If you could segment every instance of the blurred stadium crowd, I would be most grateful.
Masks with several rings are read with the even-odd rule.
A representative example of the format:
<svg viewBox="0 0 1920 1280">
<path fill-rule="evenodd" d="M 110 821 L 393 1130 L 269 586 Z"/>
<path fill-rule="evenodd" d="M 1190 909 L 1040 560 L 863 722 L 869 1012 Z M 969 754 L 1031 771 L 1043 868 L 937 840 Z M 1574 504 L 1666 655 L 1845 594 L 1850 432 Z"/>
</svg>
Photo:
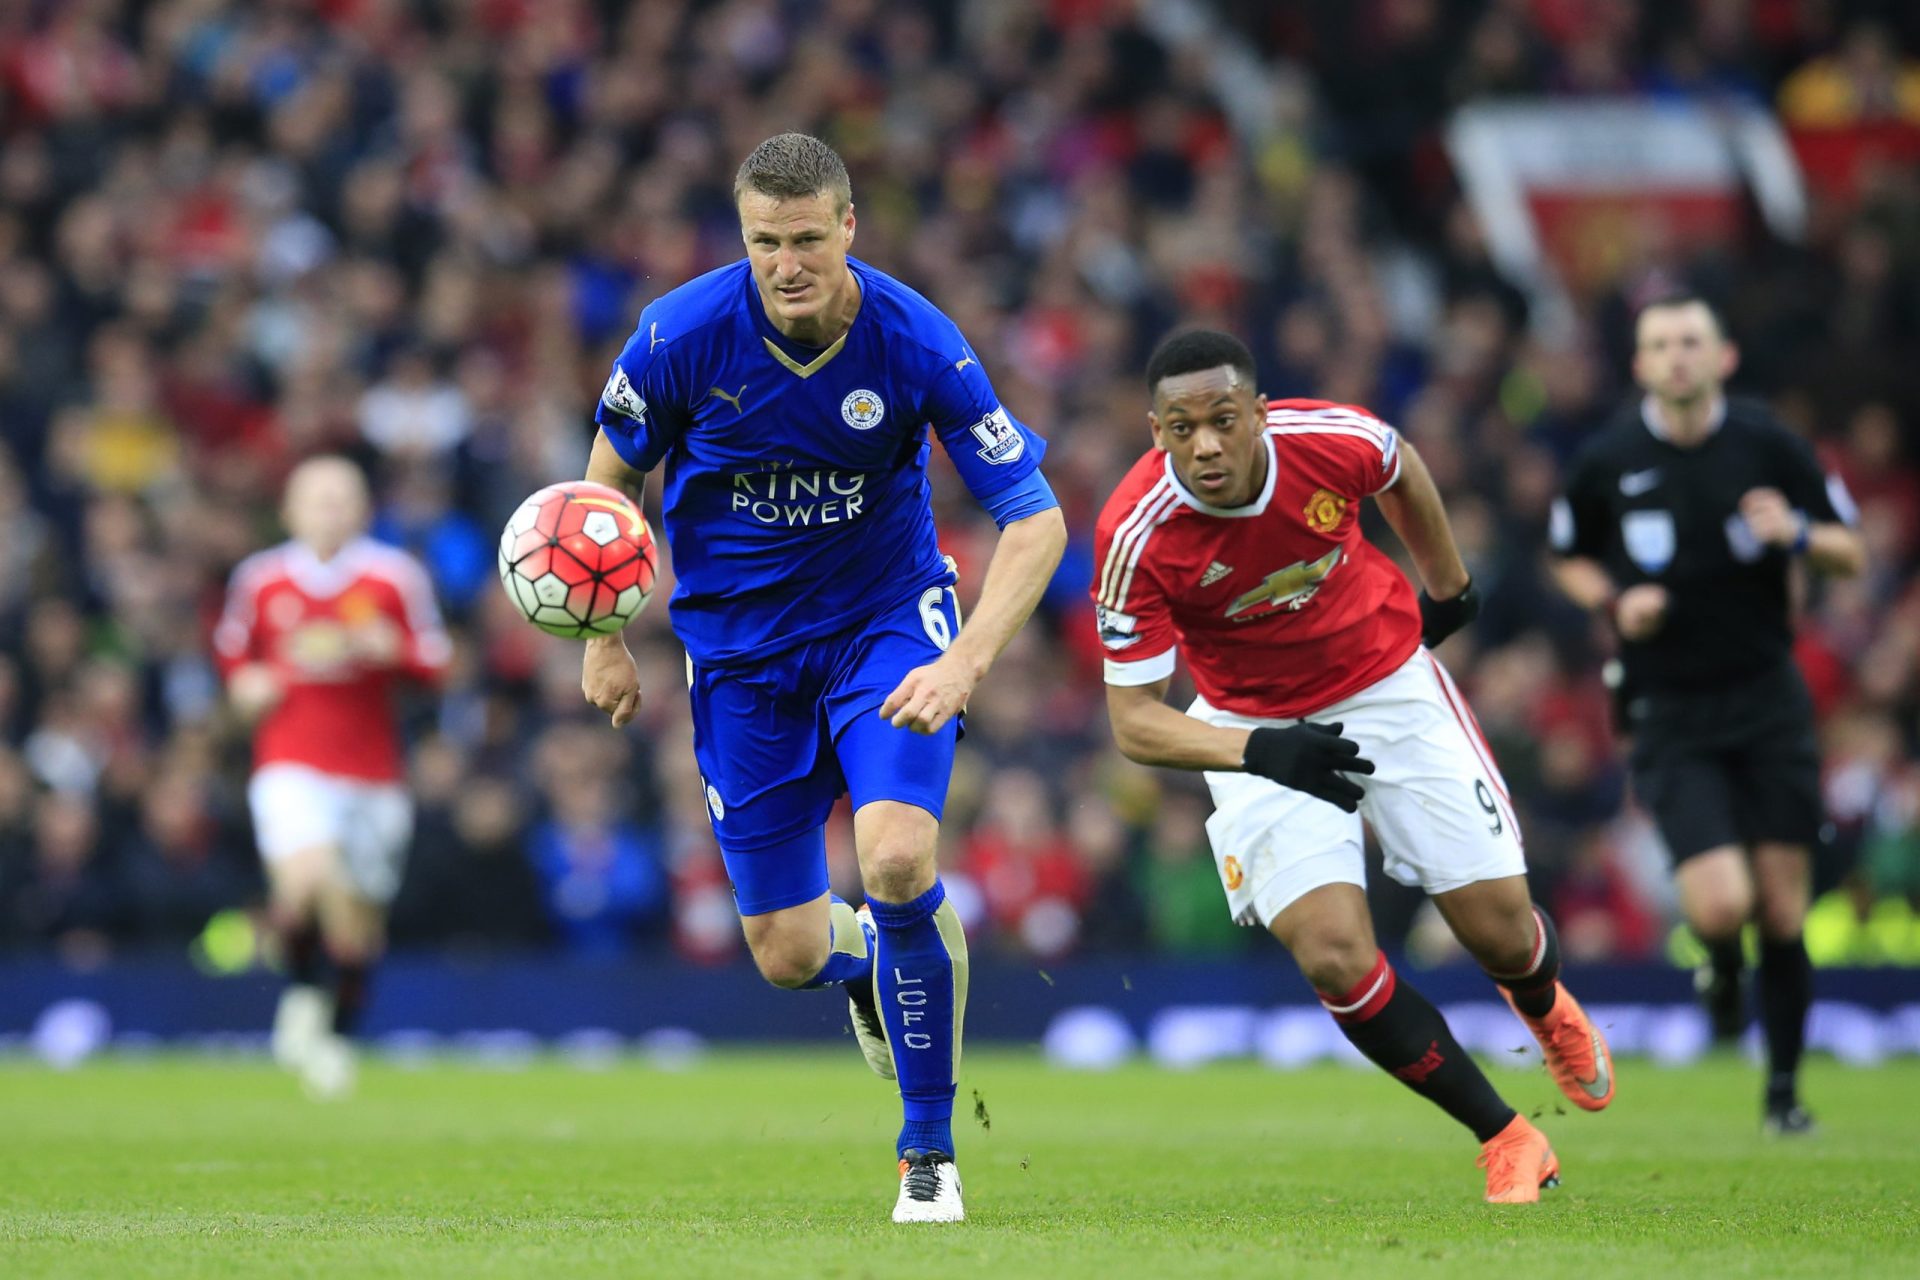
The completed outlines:
<svg viewBox="0 0 1920 1280">
<path fill-rule="evenodd" d="M 228 570 L 276 532 L 277 485 L 293 461 L 320 449 L 352 453 L 376 476 L 379 533 L 427 561 L 460 646 L 450 685 L 409 705 L 422 822 L 394 924 L 398 943 L 733 954 L 739 937 L 691 762 L 680 659 L 658 607 L 636 631 L 649 699 L 633 731 L 615 734 L 580 702 L 577 649 L 522 625 L 493 585 L 493 534 L 525 492 L 582 471 L 604 371 L 647 299 L 740 253 L 729 187 L 738 158 L 769 133 L 809 128 L 842 150 L 854 174 L 860 256 L 916 284 L 961 323 L 1012 411 L 1040 431 L 1077 540 L 1040 614 L 975 697 L 949 808 L 944 864 L 980 944 L 1038 955 L 1139 946 L 1218 955 L 1250 944 L 1223 911 L 1196 782 L 1128 767 L 1109 747 L 1086 590 L 1093 513 L 1147 439 L 1140 371 L 1148 347 L 1175 324 L 1205 322 L 1249 337 L 1268 392 L 1368 403 L 1417 442 L 1444 491 L 1488 610 L 1444 655 L 1470 691 L 1521 807 L 1539 892 L 1581 958 L 1654 955 L 1667 934 L 1663 856 L 1625 802 L 1599 669 L 1606 638 L 1553 594 L 1539 565 L 1548 506 L 1568 454 L 1621 400 L 1633 303 L 1684 279 L 1723 302 L 1747 356 L 1741 383 L 1810 435 L 1860 498 L 1874 562 L 1869 577 L 1813 595 L 1802 650 L 1827 726 L 1842 907 L 1864 919 L 1919 893 L 1920 475 L 1912 463 L 1920 401 L 1920 23 L 1913 7 L 1820 0 L 1359 0 L 1355 2 L 684 0 L 54 0 L 4 7 L 0 49 L 0 945 L 89 957 L 182 941 L 259 894 L 244 810 L 245 736 L 225 713 L 206 647 Z M 1873 135 L 1907 159 L 1816 186 L 1805 244 L 1748 236 L 1687 260 L 1653 252 L 1578 301 L 1584 332 L 1552 348 L 1529 336 L 1526 295 L 1493 267 L 1438 140 L 1451 107 L 1493 95 L 1727 95 L 1773 105 L 1794 137 Z M 935 459 L 943 533 L 976 590 L 993 529 Z M 1388 933 L 1423 939 L 1419 915 L 1383 886 Z M 854 878 L 845 817 L 830 835 L 841 880 Z"/>
</svg>

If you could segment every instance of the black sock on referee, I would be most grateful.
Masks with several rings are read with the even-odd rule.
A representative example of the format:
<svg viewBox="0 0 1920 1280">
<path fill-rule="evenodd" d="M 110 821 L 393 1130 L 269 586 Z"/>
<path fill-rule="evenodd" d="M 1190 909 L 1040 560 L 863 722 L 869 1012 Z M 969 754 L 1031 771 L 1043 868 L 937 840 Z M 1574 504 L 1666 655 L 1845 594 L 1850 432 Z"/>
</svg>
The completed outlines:
<svg viewBox="0 0 1920 1280">
<path fill-rule="evenodd" d="M 318 928 L 312 921 L 281 928 L 279 941 L 287 977 L 291 985 L 318 986 L 320 973 L 321 943 Z"/>
<path fill-rule="evenodd" d="M 1812 1001 L 1813 983 L 1811 963 L 1801 935 L 1785 941 L 1761 938 L 1758 974 L 1760 1011 L 1767 1044 L 1769 1068 L 1767 1094 L 1768 1105 L 1793 1105 L 1797 1100 L 1797 1072 L 1804 1046 L 1806 1022 Z"/>
<path fill-rule="evenodd" d="M 1731 937 L 1718 940 L 1699 938 L 1706 952 L 1717 985 L 1737 981 L 1745 965 L 1741 935 L 1737 930 Z"/>
<path fill-rule="evenodd" d="M 1400 982 L 1382 953 L 1372 971 L 1350 991 L 1341 995 L 1318 994 L 1346 1037 L 1371 1060 L 1470 1129 L 1482 1144 L 1506 1128 L 1517 1114 L 1500 1097 L 1477 1064 L 1458 1043 L 1438 1010 L 1409 984 Z"/>
<path fill-rule="evenodd" d="M 1536 937 L 1528 965 L 1519 973 L 1503 974 L 1487 969 L 1488 976 L 1509 992 L 1518 1011 L 1528 1018 L 1543 1018 L 1552 1011 L 1556 1000 L 1561 963 L 1557 932 L 1549 916 L 1536 904 L 1533 909 L 1536 925 Z"/>
<path fill-rule="evenodd" d="M 336 962 L 333 1020 L 332 1030 L 337 1036 L 350 1037 L 357 1032 L 369 991 L 371 966 L 364 961 Z"/>
</svg>

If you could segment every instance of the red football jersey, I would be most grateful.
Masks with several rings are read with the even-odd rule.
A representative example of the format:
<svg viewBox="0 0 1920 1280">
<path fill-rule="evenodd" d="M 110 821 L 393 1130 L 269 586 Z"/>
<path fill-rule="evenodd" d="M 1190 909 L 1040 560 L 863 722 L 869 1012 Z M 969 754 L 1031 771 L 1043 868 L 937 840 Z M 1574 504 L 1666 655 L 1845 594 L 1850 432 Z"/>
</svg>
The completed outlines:
<svg viewBox="0 0 1920 1280">
<path fill-rule="evenodd" d="M 406 552 L 362 537 L 323 563 L 304 545 L 291 541 L 249 557 L 234 570 L 223 614 L 214 632 L 213 650 L 224 675 L 248 661 L 269 664 L 285 681 L 286 694 L 262 719 L 255 737 L 254 766 L 296 762 L 341 777 L 374 781 L 396 781 L 404 775 L 404 760 L 393 708 L 393 691 L 399 679 L 437 680 L 450 662 L 451 650 L 425 569 Z M 376 664 L 353 654 L 354 642 L 378 627 L 392 628 L 398 642 L 393 660 Z"/>
<path fill-rule="evenodd" d="M 1396 483 L 1401 468 L 1397 433 L 1362 408 L 1309 400 L 1271 400 L 1263 443 L 1268 452 L 1267 478 L 1259 497 L 1243 508 L 1215 509 L 1194 496 L 1176 478 L 1170 456 L 1156 447 L 1139 460 L 1106 504 L 1097 527 L 1093 589 L 1109 685 L 1148 685 L 1173 674 L 1177 650 L 1184 655 L 1200 695 L 1216 708 L 1256 718 L 1294 718 L 1311 714 L 1375 683 L 1402 665 L 1421 643 L 1418 601 L 1404 573 L 1360 531 L 1360 501 Z"/>
</svg>

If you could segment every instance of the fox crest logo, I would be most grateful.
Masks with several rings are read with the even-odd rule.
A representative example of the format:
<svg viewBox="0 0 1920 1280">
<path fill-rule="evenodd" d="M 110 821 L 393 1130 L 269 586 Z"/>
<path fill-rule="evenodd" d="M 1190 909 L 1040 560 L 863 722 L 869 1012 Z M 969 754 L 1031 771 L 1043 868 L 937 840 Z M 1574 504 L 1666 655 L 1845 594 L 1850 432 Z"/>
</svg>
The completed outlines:
<svg viewBox="0 0 1920 1280">
<path fill-rule="evenodd" d="M 843 401 L 841 408 L 843 420 L 855 430 L 868 430 L 878 425 L 884 416 L 884 406 L 878 394 L 868 390 L 861 389 L 850 392 Z"/>
<path fill-rule="evenodd" d="M 1234 855 L 1229 855 L 1224 859 L 1223 868 L 1223 880 L 1227 890 L 1234 891 L 1240 888 L 1244 881 L 1244 872 L 1239 860 Z"/>
<path fill-rule="evenodd" d="M 1308 525 L 1314 532 L 1324 534 L 1332 532 L 1343 521 L 1349 500 L 1324 488 L 1316 490 L 1303 509 L 1303 513 Z"/>
</svg>

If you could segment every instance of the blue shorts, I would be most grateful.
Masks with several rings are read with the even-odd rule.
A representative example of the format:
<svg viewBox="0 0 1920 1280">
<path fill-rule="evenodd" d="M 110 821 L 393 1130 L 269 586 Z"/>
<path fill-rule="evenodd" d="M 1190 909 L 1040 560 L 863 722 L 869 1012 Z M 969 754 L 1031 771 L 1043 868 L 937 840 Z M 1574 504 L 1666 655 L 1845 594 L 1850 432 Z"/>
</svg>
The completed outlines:
<svg viewBox="0 0 1920 1280">
<path fill-rule="evenodd" d="M 878 799 L 905 802 L 942 817 L 959 727 L 957 718 L 930 736 L 891 726 L 877 710 L 909 671 L 936 660 L 957 628 L 957 610 L 951 587 L 938 586 L 855 629 L 807 642 L 760 668 L 691 671 L 693 742 L 713 826 L 742 916 L 759 915 L 808 902 L 829 891 L 823 827 L 838 796 L 848 793 L 855 809 Z"/>
</svg>

